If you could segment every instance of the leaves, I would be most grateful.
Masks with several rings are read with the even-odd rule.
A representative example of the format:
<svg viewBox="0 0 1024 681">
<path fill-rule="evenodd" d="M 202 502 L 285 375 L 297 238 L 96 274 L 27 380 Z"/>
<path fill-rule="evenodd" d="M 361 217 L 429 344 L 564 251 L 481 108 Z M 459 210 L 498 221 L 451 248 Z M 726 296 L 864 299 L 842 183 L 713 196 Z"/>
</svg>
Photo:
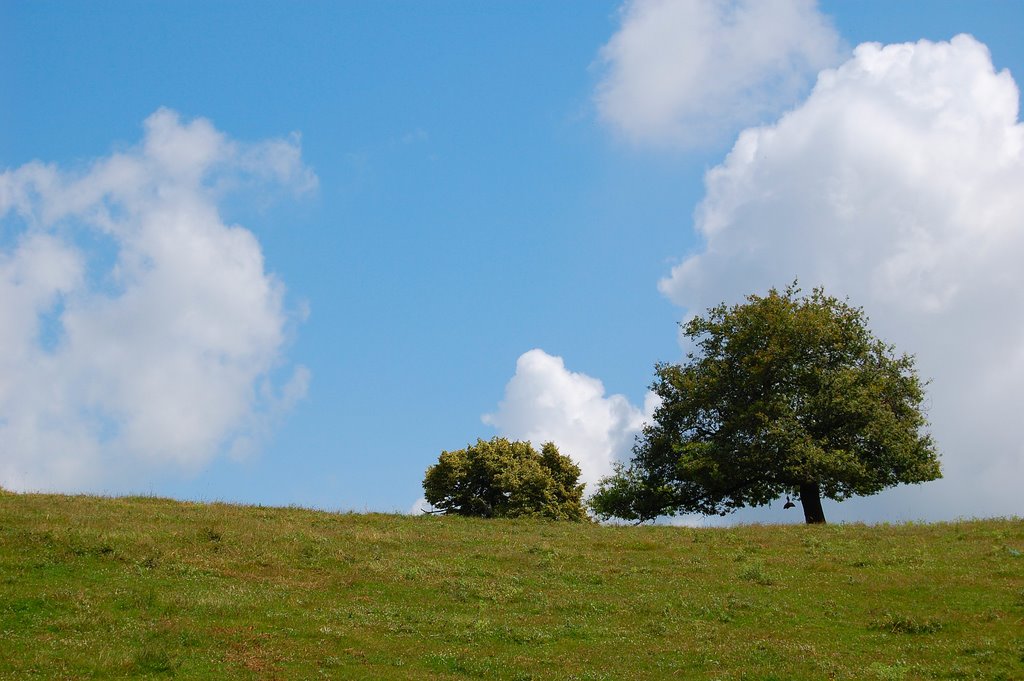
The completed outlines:
<svg viewBox="0 0 1024 681">
<path fill-rule="evenodd" d="M 924 482 L 942 476 L 933 441 L 923 430 L 927 424 L 921 405 L 925 394 L 911 356 L 900 354 L 870 333 L 864 311 L 816 289 L 803 297 L 795 283 L 782 292 L 772 289 L 765 297 L 750 295 L 744 304 L 714 307 L 683 325 L 696 348 L 685 364 L 658 364 L 653 389 L 663 401 L 634 450 L 633 462 L 603 482 L 591 505 L 601 517 L 648 518 L 679 512 L 726 514 L 740 507 L 761 505 L 814 484 L 823 496 L 839 500 L 855 495 L 870 495 L 895 484 Z M 653 489 L 672 490 L 657 495 L 661 508 L 651 504 Z"/>
<path fill-rule="evenodd" d="M 423 484 L 427 501 L 444 512 L 458 515 L 484 517 L 542 517 L 559 520 L 581 521 L 587 519 L 582 503 L 583 484 L 578 482 L 581 470 L 570 458 L 561 454 L 553 443 L 545 443 L 538 454 L 529 442 L 512 441 L 497 437 L 489 441 L 478 440 L 476 444 L 460 450 L 442 452 L 437 463 L 427 469 Z"/>
</svg>

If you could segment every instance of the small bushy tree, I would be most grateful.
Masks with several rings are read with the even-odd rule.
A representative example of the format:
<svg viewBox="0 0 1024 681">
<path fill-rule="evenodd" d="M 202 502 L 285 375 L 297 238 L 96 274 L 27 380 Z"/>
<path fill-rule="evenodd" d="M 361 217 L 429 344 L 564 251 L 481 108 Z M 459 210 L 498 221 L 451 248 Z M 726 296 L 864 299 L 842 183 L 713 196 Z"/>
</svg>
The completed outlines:
<svg viewBox="0 0 1024 681">
<path fill-rule="evenodd" d="M 426 500 L 442 513 L 491 518 L 539 517 L 560 520 L 582 521 L 588 518 L 582 503 L 583 484 L 579 482 L 580 468 L 567 456 L 561 454 L 553 443 L 544 443 L 539 454 L 529 442 L 512 441 L 496 437 L 489 441 L 480 440 L 464 449 L 442 452 L 437 463 L 428 468 L 423 483 Z"/>
<path fill-rule="evenodd" d="M 807 523 L 825 523 L 821 497 L 842 500 L 853 495 L 870 495 L 900 483 L 920 483 L 941 477 L 939 461 L 922 409 L 924 393 L 911 356 L 896 354 L 893 347 L 872 336 L 864 312 L 817 289 L 802 296 L 795 283 L 782 292 L 772 289 L 766 297 L 749 296 L 743 305 L 717 306 L 685 323 L 684 331 L 696 347 L 683 364 L 658 364 L 653 390 L 663 401 L 635 447 L 633 461 L 602 482 L 589 504 L 600 517 L 617 517 L 640 521 L 678 513 L 726 514 L 741 507 L 764 505 L 784 494 L 799 497 Z"/>
</svg>

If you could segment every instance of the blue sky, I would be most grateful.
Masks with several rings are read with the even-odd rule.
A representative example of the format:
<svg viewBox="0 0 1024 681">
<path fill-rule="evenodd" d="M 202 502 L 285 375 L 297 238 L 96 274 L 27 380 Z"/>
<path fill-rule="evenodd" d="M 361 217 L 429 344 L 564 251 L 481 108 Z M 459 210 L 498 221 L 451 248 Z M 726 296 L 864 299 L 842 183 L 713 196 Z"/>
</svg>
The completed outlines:
<svg viewBox="0 0 1024 681">
<path fill-rule="evenodd" d="M 914 100 L 988 81 L 981 93 L 926 114 L 977 131 L 1002 102 L 976 59 L 986 45 L 996 72 L 1024 73 L 1024 5 L 1016 3 L 779 2 L 771 18 L 751 24 L 735 45 L 767 45 L 762 52 L 718 49 L 731 38 L 671 23 L 688 11 L 714 15 L 707 2 L 617 2 L 3 3 L 0 11 L 0 170 L 7 170 L 0 241 L 10 272 L 0 312 L 38 323 L 0 401 L 9 461 L 0 465 L 0 484 L 16 488 L 129 493 L 358 510 L 407 511 L 421 494 L 422 472 L 442 451 L 497 434 L 555 440 L 595 471 L 628 453 L 655 362 L 681 359 L 676 323 L 690 310 L 802 277 L 863 303 L 883 334 L 919 356 L 938 398 L 932 418 L 947 461 L 947 487 L 887 496 L 884 504 L 843 504 L 846 520 L 1022 513 L 1010 488 L 986 495 L 991 483 L 1020 473 L 1023 452 L 1009 428 L 966 417 L 954 397 L 980 388 L 963 376 L 991 376 L 990 394 L 1019 396 L 1021 327 L 993 321 L 968 292 L 981 271 L 1003 317 L 1021 309 L 1015 272 L 999 257 L 1021 246 L 1019 200 L 994 218 L 991 230 L 969 242 L 956 223 L 893 241 L 903 223 L 867 236 L 860 264 L 820 265 L 844 245 L 838 236 L 785 230 L 763 241 L 743 227 L 743 205 L 767 212 L 766 224 L 821 221 L 821 206 L 711 198 L 704 174 L 718 168 L 729 188 L 786 197 L 786 189 L 725 161 L 740 131 L 797 110 L 816 131 L 810 88 L 819 70 L 846 64 L 859 43 L 943 42 L 967 32 L 978 41 L 945 53 L 928 45 L 886 93 L 937 83 Z M 87 185 L 107 158 L 152 160 L 161 133 L 173 150 L 204 148 L 212 160 L 197 190 L 166 165 L 82 208 L 28 171 L 38 159 L 68 186 Z M 950 182 L 1012 188 L 1024 161 L 1001 136 L 991 144 L 998 161 L 953 148 L 958 136 L 940 124 L 922 164 L 955 167 Z M 202 225 L 214 259 L 168 255 L 165 277 L 115 267 L 120 252 L 153 259 L 168 206 L 137 202 L 137 192 L 161 193 L 187 191 L 178 247 L 195 256 L 190 225 Z M 858 216 L 927 215 L 934 186 L 922 180 L 900 195 L 921 197 L 906 205 L 878 190 L 839 186 Z M 708 57 L 689 81 L 655 88 L 651 102 L 677 87 L 679 95 L 655 125 L 631 94 L 636 73 L 687 73 L 686 55 Z M 825 131 L 816 152 L 770 172 L 799 182 L 811 159 L 838 154 L 828 166 L 890 170 L 917 152 L 851 161 Z M 208 366 L 210 326 L 188 332 L 193 354 L 183 354 L 161 309 L 176 308 L 184 319 L 219 318 L 245 338 L 210 340 L 227 359 Z M 660 11 L 672 49 L 652 56 L 615 39 Z M 953 372 L 948 361 L 990 339 L 1007 372 L 981 364 Z M 843 75 L 832 104 L 853 111 L 878 93 Z M 903 297 L 884 294 L 901 266 L 914 275 Z M 700 282 L 672 273 L 689 258 L 703 258 Z M 106 233 L 93 222 L 99 205 L 125 221 Z M 961 252 L 975 243 L 978 264 L 946 263 L 944 252 Z M 726 228 L 703 228 L 698 205 L 718 210 Z M 195 283 L 196 262 L 224 268 L 225 275 Z M 50 288 L 30 305 L 22 283 L 34 277 Z M 932 291 L 951 281 L 949 295 L 915 296 L 914 281 Z M 86 279 L 58 278 L 80 256 Z M 235 244 L 250 260 L 230 280 Z M 135 287 L 136 307 L 105 305 Z M 767 509 L 739 519 L 796 520 Z M 156 407 L 185 424 L 164 432 Z M 1003 453 L 980 462 L 971 441 Z M 37 259 L 17 250 L 41 233 Z M 159 392 L 149 412 L 137 405 L 148 389 Z M 32 207 L 19 209 L 13 197 L 27 186 Z M 189 367 L 151 378 L 147 366 Z M 889 124 L 858 118 L 868 136 Z M 205 399 L 191 437 L 189 409 Z M 959 330 L 990 325 L 991 333 L 965 337 Z M 61 447 L 60 461 L 47 459 L 46 441 Z M 184 455 L 159 445 L 181 436 Z M 1016 113 L 1000 134 L 1020 135 Z M 894 121 L 920 112 L 890 108 Z M 124 360 L 95 358 L 114 347 Z"/>
</svg>

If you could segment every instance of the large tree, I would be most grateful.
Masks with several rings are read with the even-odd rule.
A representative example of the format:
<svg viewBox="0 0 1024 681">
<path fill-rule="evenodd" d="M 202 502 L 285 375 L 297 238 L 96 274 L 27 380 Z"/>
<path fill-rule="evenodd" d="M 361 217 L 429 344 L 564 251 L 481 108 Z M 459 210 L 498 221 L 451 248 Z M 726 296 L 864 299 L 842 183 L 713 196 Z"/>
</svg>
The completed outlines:
<svg viewBox="0 0 1024 681">
<path fill-rule="evenodd" d="M 920 483 L 941 477 L 939 461 L 922 408 L 924 393 L 911 356 L 900 354 L 870 333 L 864 311 L 817 289 L 803 296 L 795 283 L 782 292 L 772 289 L 765 297 L 750 295 L 743 304 L 716 307 L 682 325 L 694 348 L 683 364 L 657 364 L 653 390 L 663 401 L 636 444 L 632 461 L 602 481 L 590 504 L 597 515 L 641 521 L 679 513 L 727 514 L 741 507 L 764 505 L 786 494 L 799 497 L 807 523 L 825 523 L 821 497 L 840 501 L 853 495 L 870 495 L 900 483 Z"/>
<path fill-rule="evenodd" d="M 423 483 L 426 500 L 442 513 L 482 517 L 539 517 L 561 520 L 583 521 L 588 518 L 582 503 L 583 484 L 579 483 L 580 469 L 569 457 L 561 454 L 553 443 L 544 443 L 539 454 L 529 442 L 512 441 L 497 437 L 489 441 L 480 440 L 464 449 L 442 452 L 437 463 L 428 468 Z"/>
</svg>

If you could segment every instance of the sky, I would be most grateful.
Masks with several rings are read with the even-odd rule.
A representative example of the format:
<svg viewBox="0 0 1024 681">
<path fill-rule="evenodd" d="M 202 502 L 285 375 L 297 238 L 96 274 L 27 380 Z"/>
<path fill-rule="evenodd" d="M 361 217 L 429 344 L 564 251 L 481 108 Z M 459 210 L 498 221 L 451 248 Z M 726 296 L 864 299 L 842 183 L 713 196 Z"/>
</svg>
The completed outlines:
<svg viewBox="0 0 1024 681">
<path fill-rule="evenodd" d="M 829 520 L 876 522 L 1023 515 L 1024 449 L 1017 427 L 1024 363 L 1024 132 L 1019 116 L 1024 2 L 811 2 L 800 0 L 664 0 L 486 3 L 440 0 L 433 2 L 9 2 L 0 4 L 0 485 L 12 490 L 131 494 L 355 511 L 413 512 L 421 507 L 423 473 L 441 452 L 497 435 L 556 444 L 579 463 L 589 488 L 623 459 L 655 404 L 648 392 L 655 362 L 683 360 L 678 322 L 711 306 L 799 280 L 864 307 L 874 333 L 914 356 L 928 385 L 926 407 L 944 467 L 944 480 L 824 506 Z M 803 522 L 780 502 L 720 519 L 683 518 L 679 522 Z"/>
</svg>

